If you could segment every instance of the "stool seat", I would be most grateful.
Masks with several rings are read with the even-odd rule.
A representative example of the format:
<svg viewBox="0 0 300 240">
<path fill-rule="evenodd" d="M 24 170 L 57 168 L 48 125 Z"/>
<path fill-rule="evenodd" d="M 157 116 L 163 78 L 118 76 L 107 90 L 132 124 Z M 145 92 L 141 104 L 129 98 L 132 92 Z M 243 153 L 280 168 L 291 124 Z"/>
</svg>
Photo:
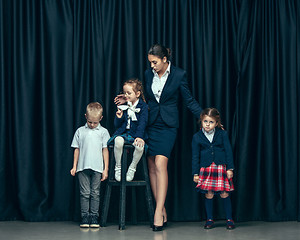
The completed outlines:
<svg viewBox="0 0 300 240">
<path fill-rule="evenodd" d="M 147 165 L 145 150 L 139 163 L 142 164 L 143 174 L 143 180 L 134 180 L 130 182 L 126 181 L 127 163 L 128 156 L 131 155 L 135 148 L 132 144 L 124 144 L 122 157 L 121 162 L 121 181 L 119 182 L 114 179 L 114 168 L 115 164 L 114 151 L 114 146 L 108 146 L 110 154 L 110 161 L 106 190 L 104 197 L 103 209 L 101 221 L 101 226 L 105 227 L 106 225 L 112 187 L 115 186 L 120 187 L 119 213 L 119 230 L 124 230 L 125 228 L 126 189 L 126 187 L 132 187 L 132 191 L 135 195 L 135 187 L 144 186 L 145 188 L 145 194 L 150 224 L 151 228 L 153 224 L 154 212 L 150 182 Z M 135 212 L 136 205 L 135 196 L 133 196 L 132 212 L 134 212 L 134 216 L 136 211 Z"/>
</svg>

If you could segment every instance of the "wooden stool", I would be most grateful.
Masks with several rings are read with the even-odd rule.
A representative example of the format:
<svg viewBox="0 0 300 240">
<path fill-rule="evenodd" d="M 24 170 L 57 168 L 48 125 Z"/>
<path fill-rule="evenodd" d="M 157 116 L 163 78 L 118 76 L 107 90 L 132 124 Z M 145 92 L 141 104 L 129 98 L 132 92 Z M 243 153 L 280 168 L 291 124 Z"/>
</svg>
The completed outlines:
<svg viewBox="0 0 300 240">
<path fill-rule="evenodd" d="M 114 154 L 114 146 L 109 146 L 110 158 L 110 163 L 105 195 L 104 196 L 103 210 L 101 222 L 101 226 L 106 226 L 108 212 L 112 187 L 112 186 L 116 186 L 120 187 L 119 213 L 119 230 L 125 229 L 125 219 L 126 197 L 126 187 L 132 187 L 132 210 L 133 222 L 136 223 L 136 210 L 135 187 L 145 186 L 145 193 L 146 201 L 148 209 L 148 213 L 150 221 L 150 228 L 153 225 L 154 213 L 150 183 L 145 153 L 145 151 L 139 163 L 143 165 L 143 174 L 144 178 L 143 180 L 127 182 L 126 180 L 127 164 L 127 159 L 129 154 L 133 152 L 135 148 L 130 144 L 124 144 L 122 157 L 121 164 L 121 181 L 119 182 L 115 180 L 114 175 L 115 161 Z"/>
</svg>

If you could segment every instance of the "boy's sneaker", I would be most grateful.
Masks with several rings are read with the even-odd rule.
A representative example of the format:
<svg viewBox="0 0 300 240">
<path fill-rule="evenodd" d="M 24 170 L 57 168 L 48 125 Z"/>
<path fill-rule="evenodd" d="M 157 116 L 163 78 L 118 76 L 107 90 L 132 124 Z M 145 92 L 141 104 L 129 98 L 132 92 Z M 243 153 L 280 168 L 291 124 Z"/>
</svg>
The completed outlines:
<svg viewBox="0 0 300 240">
<path fill-rule="evenodd" d="M 235 227 L 234 221 L 232 219 L 228 219 L 227 221 L 226 228 L 229 230 L 233 230 Z"/>
<path fill-rule="evenodd" d="M 90 227 L 95 228 L 99 228 L 99 224 L 98 217 L 95 215 L 91 215 L 90 220 Z"/>
<path fill-rule="evenodd" d="M 89 226 L 89 215 L 84 215 L 81 220 L 80 227 L 83 228 L 88 228 Z"/>
</svg>

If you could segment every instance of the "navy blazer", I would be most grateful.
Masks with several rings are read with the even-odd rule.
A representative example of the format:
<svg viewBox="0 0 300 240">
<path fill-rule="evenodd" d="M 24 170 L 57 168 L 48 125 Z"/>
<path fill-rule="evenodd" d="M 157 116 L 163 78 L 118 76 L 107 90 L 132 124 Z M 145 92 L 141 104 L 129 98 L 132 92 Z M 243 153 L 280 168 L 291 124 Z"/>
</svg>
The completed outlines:
<svg viewBox="0 0 300 240">
<path fill-rule="evenodd" d="M 199 174 L 200 168 L 202 167 L 206 167 L 210 166 L 213 161 L 217 165 L 225 164 L 227 169 L 234 169 L 233 157 L 232 150 L 228 135 L 226 131 L 219 128 L 215 128 L 216 130 L 213 139 L 212 143 L 209 141 L 202 131 L 202 129 L 195 134 L 194 134 L 192 142 L 192 174 Z"/>
<path fill-rule="evenodd" d="M 127 110 L 123 112 L 123 117 L 119 118 L 115 116 L 114 124 L 117 129 L 114 135 L 120 135 L 126 132 L 132 136 L 134 138 L 140 137 L 139 138 L 145 139 L 145 129 L 147 125 L 148 119 L 148 105 L 141 99 L 139 99 L 139 101 L 136 107 L 136 108 L 140 108 L 140 112 L 139 113 L 135 113 L 137 118 L 137 121 L 130 121 L 130 128 L 128 132 L 126 128 L 127 124 L 128 115 Z"/>
<path fill-rule="evenodd" d="M 170 73 L 164 87 L 160 98 L 160 102 L 157 101 L 153 93 L 151 88 L 153 80 L 154 75 L 151 68 L 145 71 L 145 94 L 149 108 L 149 117 L 148 124 L 151 125 L 156 119 L 159 113 L 163 120 L 168 126 L 178 128 L 179 124 L 178 109 L 179 94 L 181 93 L 183 100 L 186 105 L 195 116 L 199 118 L 202 110 L 198 102 L 194 98 L 191 93 L 189 89 L 186 75 L 185 71 L 172 65 L 171 64 Z"/>
</svg>

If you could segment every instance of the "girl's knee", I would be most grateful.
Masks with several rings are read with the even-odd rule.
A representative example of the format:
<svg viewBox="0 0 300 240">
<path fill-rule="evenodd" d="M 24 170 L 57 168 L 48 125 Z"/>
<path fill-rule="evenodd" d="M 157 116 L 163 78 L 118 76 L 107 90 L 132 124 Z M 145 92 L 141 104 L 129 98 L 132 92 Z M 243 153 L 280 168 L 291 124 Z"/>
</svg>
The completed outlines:
<svg viewBox="0 0 300 240">
<path fill-rule="evenodd" d="M 209 192 L 205 194 L 205 197 L 208 199 L 212 199 L 214 197 L 214 193 L 213 192 Z"/>
<path fill-rule="evenodd" d="M 222 192 L 220 195 L 221 198 L 227 198 L 229 195 L 230 194 L 226 192 Z"/>
<path fill-rule="evenodd" d="M 119 136 L 115 138 L 114 143 L 116 148 L 123 148 L 124 142 L 124 138 L 120 136 Z"/>
</svg>

